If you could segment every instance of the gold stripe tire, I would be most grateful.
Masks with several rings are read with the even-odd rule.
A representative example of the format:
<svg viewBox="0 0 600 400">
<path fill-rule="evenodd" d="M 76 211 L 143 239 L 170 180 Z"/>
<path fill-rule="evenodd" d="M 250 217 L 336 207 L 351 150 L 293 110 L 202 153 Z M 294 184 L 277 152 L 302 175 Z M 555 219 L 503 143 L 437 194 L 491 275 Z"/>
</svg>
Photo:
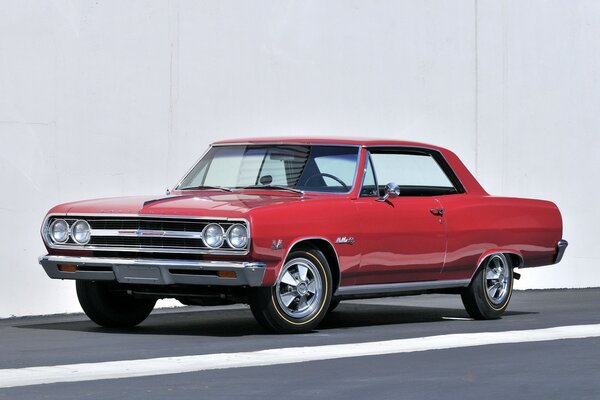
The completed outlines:
<svg viewBox="0 0 600 400">
<path fill-rule="evenodd" d="M 254 288 L 250 301 L 251 310 L 257 321 L 268 331 L 279 333 L 303 333 L 313 331 L 326 315 L 331 301 L 332 293 L 332 276 L 327 260 L 319 250 L 312 248 L 306 248 L 292 251 L 288 256 L 273 287 Z"/>
<path fill-rule="evenodd" d="M 487 257 L 482 264 L 473 278 L 470 284 L 461 294 L 462 301 L 468 314 L 473 318 L 478 320 L 495 319 L 500 318 L 506 309 L 511 299 L 513 287 L 513 269 L 508 257 L 500 252 Z"/>
</svg>

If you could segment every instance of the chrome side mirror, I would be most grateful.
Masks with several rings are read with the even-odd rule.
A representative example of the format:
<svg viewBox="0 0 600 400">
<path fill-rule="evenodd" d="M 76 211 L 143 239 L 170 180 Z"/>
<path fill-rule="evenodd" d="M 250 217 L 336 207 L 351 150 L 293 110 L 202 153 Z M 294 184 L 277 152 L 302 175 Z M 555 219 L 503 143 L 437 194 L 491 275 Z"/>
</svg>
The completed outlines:
<svg viewBox="0 0 600 400">
<path fill-rule="evenodd" d="M 384 202 L 390 197 L 394 198 L 399 196 L 400 194 L 400 188 L 396 183 L 392 182 L 391 182 L 386 185 L 386 186 L 384 190 L 384 196 L 380 198 L 377 199 L 377 201 L 382 202 Z"/>
</svg>

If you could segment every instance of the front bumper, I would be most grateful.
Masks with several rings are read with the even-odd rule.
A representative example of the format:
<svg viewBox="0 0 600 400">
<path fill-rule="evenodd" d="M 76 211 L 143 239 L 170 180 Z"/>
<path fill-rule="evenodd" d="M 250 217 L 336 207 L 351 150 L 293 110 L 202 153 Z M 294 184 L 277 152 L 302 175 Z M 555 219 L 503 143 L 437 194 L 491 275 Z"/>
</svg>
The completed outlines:
<svg viewBox="0 0 600 400">
<path fill-rule="evenodd" d="M 47 255 L 39 258 L 39 262 L 50 278 L 57 279 L 91 280 L 116 281 L 120 283 L 158 285 L 171 285 L 175 284 L 192 285 L 239 286 L 260 286 L 264 276 L 266 264 L 259 262 L 198 261 L 112 258 L 60 256 Z"/>
</svg>

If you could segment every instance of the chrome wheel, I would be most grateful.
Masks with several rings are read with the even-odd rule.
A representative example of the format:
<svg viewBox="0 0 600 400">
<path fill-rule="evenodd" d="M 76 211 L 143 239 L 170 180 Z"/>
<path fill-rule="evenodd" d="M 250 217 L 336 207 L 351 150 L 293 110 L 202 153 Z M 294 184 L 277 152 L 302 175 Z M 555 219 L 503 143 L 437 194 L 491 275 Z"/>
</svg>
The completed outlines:
<svg viewBox="0 0 600 400">
<path fill-rule="evenodd" d="M 291 317 L 299 319 L 311 315 L 321 305 L 324 293 L 321 277 L 315 264 L 306 258 L 294 258 L 285 264 L 277 281 L 275 289 L 277 302 L 284 313 Z"/>
<path fill-rule="evenodd" d="M 503 253 L 496 253 L 488 256 L 477 270 L 468 287 L 461 292 L 461 297 L 466 310 L 472 318 L 480 320 L 499 318 L 503 314 L 507 307 L 511 297 L 513 285 L 513 273 L 511 261 L 513 255 L 509 256 Z"/>
<path fill-rule="evenodd" d="M 487 263 L 485 269 L 485 289 L 487 297 L 492 304 L 497 305 L 501 304 L 504 302 L 510 291 L 510 271 L 504 256 L 498 254 L 491 257 Z"/>
</svg>

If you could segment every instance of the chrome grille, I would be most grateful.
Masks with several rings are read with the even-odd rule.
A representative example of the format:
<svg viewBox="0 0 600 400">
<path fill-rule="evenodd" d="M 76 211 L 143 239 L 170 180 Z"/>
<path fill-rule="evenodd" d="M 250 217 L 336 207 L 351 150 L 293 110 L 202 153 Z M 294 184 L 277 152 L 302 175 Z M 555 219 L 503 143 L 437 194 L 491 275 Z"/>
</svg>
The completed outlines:
<svg viewBox="0 0 600 400">
<path fill-rule="evenodd" d="M 91 240 L 86 246 L 80 246 L 73 242 L 71 238 L 64 244 L 52 244 L 51 240 L 46 241 L 54 248 L 77 248 L 91 250 L 120 251 L 157 253 L 216 254 L 247 254 L 249 243 L 245 249 L 234 249 L 225 241 L 222 247 L 215 249 L 209 248 L 202 239 L 202 231 L 209 224 L 218 223 L 226 233 L 228 228 L 235 224 L 242 224 L 248 229 L 247 221 L 235 219 L 219 220 L 207 218 L 183 218 L 144 216 L 121 217 L 93 216 L 51 216 L 44 226 L 49 226 L 54 219 L 63 219 L 68 222 L 71 227 L 76 220 L 86 220 L 91 226 Z"/>
</svg>

